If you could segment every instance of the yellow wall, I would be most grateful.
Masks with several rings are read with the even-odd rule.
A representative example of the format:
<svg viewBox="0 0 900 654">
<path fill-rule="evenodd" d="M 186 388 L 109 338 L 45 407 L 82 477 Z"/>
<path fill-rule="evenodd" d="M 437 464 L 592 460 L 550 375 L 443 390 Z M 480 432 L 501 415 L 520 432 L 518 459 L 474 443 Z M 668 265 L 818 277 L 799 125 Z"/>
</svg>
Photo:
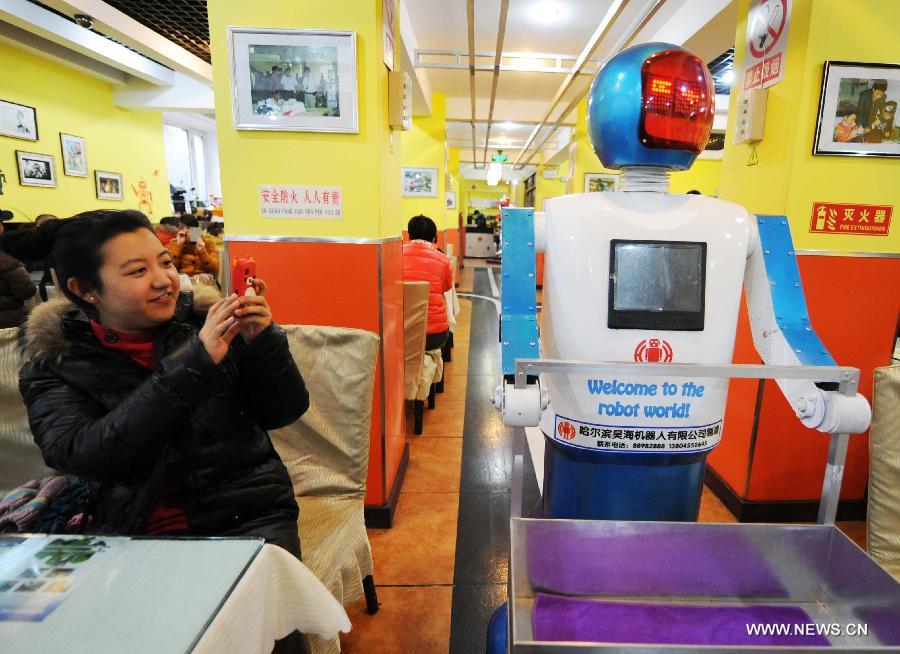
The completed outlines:
<svg viewBox="0 0 900 654">
<path fill-rule="evenodd" d="M 401 166 L 406 167 L 416 167 L 433 168 L 437 170 L 436 197 L 401 197 L 401 209 L 403 228 L 411 217 L 421 214 L 427 216 L 435 222 L 439 231 L 454 225 L 446 225 L 445 188 L 445 177 L 447 172 L 445 144 L 446 138 L 446 95 L 435 93 L 432 97 L 432 115 L 425 117 L 413 117 L 411 130 L 402 133 L 402 145 Z"/>
<path fill-rule="evenodd" d="M 485 180 L 462 179 L 461 183 L 465 188 L 467 205 L 464 209 L 464 218 L 477 209 L 486 216 L 495 216 L 501 212 L 496 206 L 503 197 L 511 197 L 510 185 L 506 182 L 502 182 L 495 186 L 489 186 Z M 479 206 L 475 207 L 470 204 L 472 200 L 490 200 L 492 206 L 488 207 Z"/>
<path fill-rule="evenodd" d="M 387 67 L 383 65 L 381 2 L 354 0 L 342 2 L 294 2 L 248 3 L 238 0 L 223 0 L 210 4 L 209 18 L 223 199 L 230 234 L 294 235 L 365 238 L 397 236 L 402 230 L 399 177 L 401 137 L 388 127 Z M 347 30 L 356 32 L 359 130 L 358 134 L 273 131 L 246 131 L 233 129 L 230 72 L 226 27 L 236 25 L 270 28 Z M 258 194 L 259 184 L 330 186 L 343 188 L 343 218 L 339 220 L 279 219 L 259 217 Z"/>
<path fill-rule="evenodd" d="M 675 193 L 685 193 L 691 190 L 699 190 L 702 194 L 710 196 L 718 196 L 722 170 L 722 160 L 698 158 L 689 170 L 685 171 L 672 173 L 670 179 L 670 192 Z"/>
<path fill-rule="evenodd" d="M 459 155 L 459 149 L 447 149 L 449 159 L 448 164 L 447 171 L 451 179 L 451 188 L 449 190 L 456 192 L 456 203 L 455 208 L 445 209 L 445 226 L 449 229 L 458 227 L 459 219 L 459 215 L 463 210 L 460 197 L 461 183 Z"/>
<path fill-rule="evenodd" d="M 36 107 L 39 141 L 0 137 L 0 168 L 5 174 L 4 195 L 0 196 L 0 208 L 13 210 L 16 221 L 31 220 L 43 213 L 66 216 L 92 209 L 115 209 L 138 208 L 138 200 L 131 187 L 144 178 L 152 195 L 153 209 L 152 219 L 157 220 L 171 212 L 165 160 L 161 112 L 126 110 L 113 105 L 111 84 L 0 42 L 0 60 L 3 64 L 3 73 L 0 77 L 0 99 Z M 44 188 L 19 185 L 15 150 L 54 155 L 58 187 Z M 59 132 L 85 137 L 89 177 L 64 176 Z M 94 177 L 94 169 L 123 173 L 124 201 L 97 200 Z"/>
<path fill-rule="evenodd" d="M 896 27 L 900 22 L 900 3 L 877 0 L 856 0 L 848 12 L 846 3 L 836 0 L 794 0 L 789 36 L 785 79 L 769 88 L 764 140 L 755 145 L 732 145 L 737 94 L 743 79 L 738 75 L 733 88 L 721 182 L 721 197 L 740 203 L 757 213 L 786 214 L 790 221 L 795 245 L 799 249 L 900 253 L 900 228 L 895 217 L 888 237 L 809 233 L 813 201 L 893 205 L 896 213 L 900 207 L 900 171 L 897 160 L 870 157 L 813 156 L 812 152 L 824 61 L 894 62 L 897 58 Z M 739 73 L 743 66 L 748 0 L 740 0 L 735 67 Z M 755 146 L 758 164 L 747 166 Z"/>
<path fill-rule="evenodd" d="M 535 183 L 535 211 L 544 211 L 544 200 L 566 194 L 566 183 L 561 179 L 569 168 L 568 160 L 557 167 L 547 166 L 548 169 L 556 168 L 557 172 L 557 177 L 553 179 L 544 179 L 543 174 L 545 168 L 544 164 L 539 164 L 536 174 Z"/>
</svg>

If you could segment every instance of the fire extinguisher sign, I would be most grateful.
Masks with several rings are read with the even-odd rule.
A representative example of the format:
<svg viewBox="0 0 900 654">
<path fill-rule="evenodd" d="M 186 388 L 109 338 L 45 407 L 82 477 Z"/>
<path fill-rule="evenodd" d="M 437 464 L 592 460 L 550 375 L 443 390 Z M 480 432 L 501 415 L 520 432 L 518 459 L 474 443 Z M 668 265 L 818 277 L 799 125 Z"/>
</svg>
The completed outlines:
<svg viewBox="0 0 900 654">
<path fill-rule="evenodd" d="M 816 233 L 871 236 L 887 236 L 889 232 L 893 206 L 889 205 L 867 205 L 840 203 L 814 202 L 811 215 L 810 233 Z"/>
</svg>

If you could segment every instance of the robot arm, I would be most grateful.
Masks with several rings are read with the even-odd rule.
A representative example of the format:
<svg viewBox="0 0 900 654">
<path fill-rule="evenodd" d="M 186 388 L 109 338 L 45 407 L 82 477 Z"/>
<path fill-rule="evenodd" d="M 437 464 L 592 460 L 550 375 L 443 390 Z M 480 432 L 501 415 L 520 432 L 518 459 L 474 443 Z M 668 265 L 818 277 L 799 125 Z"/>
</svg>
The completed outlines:
<svg viewBox="0 0 900 654">
<path fill-rule="evenodd" d="M 751 224 L 750 250 L 745 271 L 745 288 L 754 344 L 764 362 L 771 365 L 811 365 L 832 366 L 837 365 L 811 327 L 787 220 L 780 216 L 759 216 Z M 806 426 L 827 433 L 861 433 L 869 427 L 871 411 L 867 400 L 862 395 L 848 396 L 832 390 L 823 390 L 810 380 L 777 380 L 778 385 L 800 420 Z"/>
</svg>

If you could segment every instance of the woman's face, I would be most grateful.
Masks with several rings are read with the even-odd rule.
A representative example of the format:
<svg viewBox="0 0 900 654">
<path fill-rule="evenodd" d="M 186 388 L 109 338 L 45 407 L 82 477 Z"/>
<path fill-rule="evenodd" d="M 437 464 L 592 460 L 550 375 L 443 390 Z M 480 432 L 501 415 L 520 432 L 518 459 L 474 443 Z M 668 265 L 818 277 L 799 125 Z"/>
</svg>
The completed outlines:
<svg viewBox="0 0 900 654">
<path fill-rule="evenodd" d="M 88 293 L 99 312 L 101 324 L 111 329 L 126 332 L 137 332 L 151 330 L 173 318 L 180 286 L 179 276 L 168 252 L 153 232 L 146 229 L 139 229 L 133 232 L 119 235 L 107 241 L 102 248 L 103 262 L 100 273 L 103 290 Z"/>
</svg>

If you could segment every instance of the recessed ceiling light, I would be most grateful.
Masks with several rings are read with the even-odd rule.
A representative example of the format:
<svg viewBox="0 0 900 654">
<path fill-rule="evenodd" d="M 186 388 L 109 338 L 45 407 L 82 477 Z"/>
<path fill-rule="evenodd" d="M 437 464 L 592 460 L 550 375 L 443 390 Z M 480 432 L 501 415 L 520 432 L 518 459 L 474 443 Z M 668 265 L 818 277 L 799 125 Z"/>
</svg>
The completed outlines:
<svg viewBox="0 0 900 654">
<path fill-rule="evenodd" d="M 719 81 L 724 84 L 730 84 L 734 81 L 735 75 L 733 69 L 727 71 L 719 77 Z"/>
<path fill-rule="evenodd" d="M 546 0 L 542 0 L 533 4 L 530 9 L 529 16 L 533 22 L 544 25 L 556 23 L 560 21 L 565 17 L 561 5 L 557 2 Z"/>
<path fill-rule="evenodd" d="M 503 129 L 510 130 L 515 128 L 518 127 L 518 124 L 514 122 L 510 121 L 506 121 L 499 124 L 499 126 Z"/>
</svg>

